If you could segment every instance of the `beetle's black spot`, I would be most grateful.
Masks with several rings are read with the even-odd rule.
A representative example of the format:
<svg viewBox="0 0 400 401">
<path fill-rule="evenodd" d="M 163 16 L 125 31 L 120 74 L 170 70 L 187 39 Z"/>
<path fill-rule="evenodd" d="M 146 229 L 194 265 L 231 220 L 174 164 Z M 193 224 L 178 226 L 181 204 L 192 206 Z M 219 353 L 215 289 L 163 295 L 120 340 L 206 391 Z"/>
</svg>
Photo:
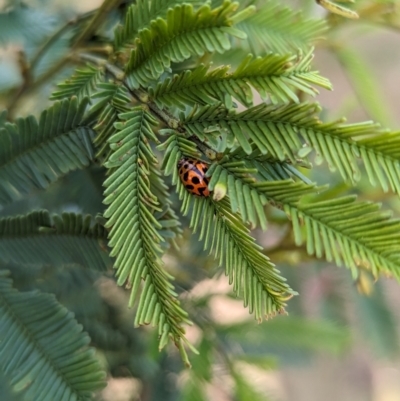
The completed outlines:
<svg viewBox="0 0 400 401">
<path fill-rule="evenodd" d="M 209 177 L 203 177 L 203 181 L 207 184 L 209 183 Z"/>
<path fill-rule="evenodd" d="M 194 186 L 189 184 L 188 184 L 184 186 L 186 187 L 186 189 L 190 190 L 194 190 Z"/>
<path fill-rule="evenodd" d="M 190 166 L 190 165 L 187 161 L 184 165 L 184 166 L 187 170 Z"/>
<path fill-rule="evenodd" d="M 193 184 L 198 184 L 200 183 L 200 179 L 196 176 L 194 176 L 191 181 L 192 181 Z"/>
<path fill-rule="evenodd" d="M 187 170 L 183 176 L 183 178 L 185 182 L 188 181 L 189 176 L 189 172 Z"/>
<path fill-rule="evenodd" d="M 204 196 L 204 191 L 208 188 L 206 187 L 199 187 L 198 190 L 200 192 L 201 196 Z"/>
<path fill-rule="evenodd" d="M 203 169 L 204 174 L 208 171 L 208 167 L 204 166 Z"/>
</svg>

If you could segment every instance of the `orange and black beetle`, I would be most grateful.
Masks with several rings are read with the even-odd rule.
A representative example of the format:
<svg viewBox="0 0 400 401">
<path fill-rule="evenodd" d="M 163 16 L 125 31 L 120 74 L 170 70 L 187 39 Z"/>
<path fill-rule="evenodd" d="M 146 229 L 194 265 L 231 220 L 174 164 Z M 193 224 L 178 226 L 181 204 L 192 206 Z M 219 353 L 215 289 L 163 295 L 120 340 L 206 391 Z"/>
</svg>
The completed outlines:
<svg viewBox="0 0 400 401">
<path fill-rule="evenodd" d="M 208 169 L 208 164 L 202 161 L 186 157 L 184 157 L 178 161 L 178 170 L 180 178 L 186 189 L 191 193 L 200 196 L 207 197 L 211 194 L 208 188 L 209 178 L 205 176 Z"/>
</svg>

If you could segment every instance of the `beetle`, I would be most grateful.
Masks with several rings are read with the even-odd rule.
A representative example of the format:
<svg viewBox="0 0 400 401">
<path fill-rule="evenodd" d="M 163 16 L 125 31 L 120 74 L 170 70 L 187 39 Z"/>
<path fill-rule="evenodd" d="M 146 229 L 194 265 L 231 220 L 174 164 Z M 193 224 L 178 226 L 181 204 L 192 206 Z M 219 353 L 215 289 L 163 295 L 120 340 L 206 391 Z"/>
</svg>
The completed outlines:
<svg viewBox="0 0 400 401">
<path fill-rule="evenodd" d="M 209 178 L 205 176 L 209 166 L 208 164 L 202 161 L 187 157 L 184 157 L 178 161 L 178 170 L 180 178 L 186 189 L 191 193 L 198 196 L 207 197 L 211 194 L 208 188 Z"/>
</svg>

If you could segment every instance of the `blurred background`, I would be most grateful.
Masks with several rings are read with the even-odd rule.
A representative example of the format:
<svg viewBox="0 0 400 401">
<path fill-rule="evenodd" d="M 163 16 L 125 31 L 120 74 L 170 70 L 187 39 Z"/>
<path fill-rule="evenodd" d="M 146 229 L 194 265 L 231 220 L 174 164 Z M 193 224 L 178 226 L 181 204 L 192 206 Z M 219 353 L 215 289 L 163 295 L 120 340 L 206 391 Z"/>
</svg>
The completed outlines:
<svg viewBox="0 0 400 401">
<path fill-rule="evenodd" d="M 37 287 L 52 292 L 71 310 L 89 333 L 109 374 L 109 385 L 96 399 L 105 401 L 152 400 L 202 400 L 361 401 L 400 401 L 400 310 L 400 285 L 391 279 L 383 277 L 376 283 L 366 270 L 355 283 L 348 270 L 308 258 L 305 250 L 294 246 L 289 227 L 283 215 L 271 208 L 268 212 L 270 227 L 266 233 L 256 230 L 255 235 L 291 285 L 300 295 L 289 301 L 288 316 L 280 316 L 258 325 L 234 296 L 225 276 L 203 252 L 202 247 L 187 229 L 179 242 L 180 250 L 171 249 L 165 257 L 166 268 L 176 277 L 177 290 L 181 292 L 183 305 L 193 318 L 194 326 L 188 329 L 188 338 L 201 352 L 200 356 L 191 355 L 193 370 L 183 369 L 178 353 L 172 346 L 158 354 L 155 330 L 150 329 L 133 329 L 134 310 L 127 310 L 128 293 L 115 285 L 111 274 L 105 276 L 73 266 L 61 271 L 33 271 L 29 282 L 23 277 L 15 283 L 21 288 Z M 354 22 L 330 15 L 311 0 L 287 0 L 284 5 L 303 10 L 308 17 L 327 18 L 330 25 L 326 40 L 316 43 L 315 69 L 332 81 L 334 92 L 322 90 L 317 100 L 324 107 L 320 118 L 329 121 L 345 116 L 350 123 L 372 119 L 393 130 L 400 130 L 400 1 L 355 0 L 355 7 L 366 17 Z M 0 0 L 0 109 L 8 108 L 12 117 L 38 113 L 50 104 L 48 99 L 56 84 L 71 74 L 73 66 L 60 67 L 50 74 L 68 51 L 68 35 L 62 36 L 36 65 L 34 81 L 40 83 L 24 89 L 23 64 L 37 55 L 38 47 L 65 22 L 96 8 L 102 2 L 95 0 L 27 0 L 23 2 Z M 53 212 L 69 210 L 95 214 L 103 210 L 101 188 L 103 170 L 94 168 L 70 173 L 44 193 L 36 193 L 0 209 L 0 217 L 45 207 Z M 331 172 L 324 163 L 308 172 L 309 179 L 322 183 L 330 179 L 332 196 L 355 192 L 361 197 L 381 202 L 398 217 L 400 209 L 398 197 L 362 181 L 356 190 L 341 182 L 339 175 Z"/>
</svg>

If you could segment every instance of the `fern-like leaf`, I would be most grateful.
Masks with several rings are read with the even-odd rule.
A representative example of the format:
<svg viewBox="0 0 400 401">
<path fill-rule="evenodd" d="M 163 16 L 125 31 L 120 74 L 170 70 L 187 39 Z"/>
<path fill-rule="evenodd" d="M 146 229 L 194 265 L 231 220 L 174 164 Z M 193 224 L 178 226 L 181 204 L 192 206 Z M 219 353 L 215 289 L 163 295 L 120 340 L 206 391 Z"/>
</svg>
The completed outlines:
<svg viewBox="0 0 400 401">
<path fill-rule="evenodd" d="M 181 3 L 186 3 L 196 5 L 201 5 L 205 2 L 197 0 L 154 0 L 150 2 L 147 0 L 138 0 L 127 9 L 123 25 L 116 28 L 114 36 L 114 49 L 118 51 L 129 45 L 133 45 L 135 39 L 138 35 L 139 31 L 149 27 L 151 22 L 159 17 L 163 18 L 166 16 L 168 9 L 172 8 Z"/>
<path fill-rule="evenodd" d="M 306 52 L 314 42 L 322 37 L 327 30 L 327 25 L 324 19 L 309 19 L 305 17 L 300 13 L 286 7 L 283 7 L 281 2 L 276 0 L 266 0 L 256 13 L 238 24 L 238 28 L 247 33 L 247 46 L 253 54 L 260 55 L 271 51 L 286 54 L 301 49 Z"/>
<path fill-rule="evenodd" d="M 252 178 L 250 169 L 243 167 L 243 161 L 222 161 L 211 166 L 208 172 L 211 176 L 210 187 L 211 189 L 219 182 L 226 186 L 231 204 L 231 210 L 237 210 L 244 214 L 244 219 L 255 224 L 259 219 L 264 229 L 266 224 L 262 206 L 268 202 L 284 210 L 293 222 L 296 243 L 301 246 L 304 238 L 301 223 L 305 224 L 305 236 L 308 254 L 315 255 L 319 258 L 324 257 L 329 261 L 333 261 L 339 266 L 346 265 L 352 270 L 354 277 L 358 276 L 358 265 L 369 269 L 376 277 L 380 273 L 390 274 L 400 280 L 400 255 L 398 251 L 400 244 L 400 220 L 391 218 L 391 213 L 378 211 L 379 205 L 369 202 L 355 202 L 356 198 L 352 196 L 326 201 L 317 201 L 301 202 L 302 197 L 315 193 L 319 189 L 301 182 L 281 181 L 258 181 Z M 192 198 L 180 183 L 175 166 L 182 154 L 180 150 L 182 141 L 187 141 L 176 137 L 170 138 L 163 147 L 167 149 L 168 158 L 164 163 L 166 174 L 173 174 L 173 182 L 180 187 L 179 193 L 183 201 L 183 210 L 187 213 Z M 213 207 L 207 212 L 202 205 L 203 200 L 195 200 L 199 204 L 195 208 L 192 224 L 197 227 L 200 220 L 208 222 L 217 219 L 213 216 L 221 207 L 221 215 L 226 215 L 229 221 L 230 213 L 222 206 L 224 202 L 212 203 Z M 214 237 L 208 229 L 203 226 L 201 237 L 205 236 L 206 245 Z M 190 146 L 185 142 L 185 152 Z"/>
<path fill-rule="evenodd" d="M 129 111 L 130 99 L 127 91 L 123 86 L 112 83 L 101 83 L 99 86 L 99 91 L 91 97 L 97 102 L 89 109 L 84 121 L 91 125 L 95 123 L 94 128 L 97 134 L 93 142 L 96 149 L 96 158 L 102 162 L 107 159 L 111 151 L 107 140 L 115 131 L 114 125 L 118 120 L 118 114 Z"/>
<path fill-rule="evenodd" d="M 43 189 L 63 175 L 72 170 L 86 167 L 93 158 L 92 141 L 95 132 L 88 127 L 82 126 L 83 117 L 87 104 L 87 100 L 80 102 L 75 98 L 56 103 L 47 110 L 43 111 L 38 122 L 33 116 L 17 119 L 15 124 L 7 123 L 0 130 L 0 204 L 8 203 L 35 189 Z"/>
<path fill-rule="evenodd" d="M 21 394 L 25 400 L 57 400 L 62 399 L 67 401 L 80 400 L 90 400 L 93 392 L 103 387 L 105 375 L 94 355 L 93 351 L 87 347 L 90 341 L 89 337 L 82 331 L 82 326 L 78 325 L 71 313 L 57 302 L 54 296 L 37 292 L 19 292 L 12 288 L 12 282 L 7 276 L 7 271 L 0 270 L 0 339 L 0 352 L 2 356 L 0 362 L 0 370 L 7 380 L 13 392 Z"/>
<path fill-rule="evenodd" d="M 195 55 L 200 56 L 207 52 L 217 52 L 222 53 L 232 47 L 228 35 L 244 38 L 244 33 L 231 26 L 233 13 L 238 5 L 226 0 L 221 7 L 213 9 L 207 4 L 195 11 L 192 5 L 188 4 L 179 5 L 172 9 L 169 9 L 165 20 L 160 18 L 152 22 L 150 28 L 141 31 L 136 42 L 136 48 L 132 51 L 130 59 L 126 69 L 127 81 L 131 88 L 136 88 L 147 85 L 150 81 L 158 79 L 170 66 L 171 62 L 181 62 Z"/>
<path fill-rule="evenodd" d="M 106 188 L 104 202 L 109 206 L 103 215 L 108 219 L 106 226 L 110 229 L 109 236 L 112 249 L 111 255 L 116 257 L 115 265 L 119 285 L 127 284 L 131 289 L 130 305 L 132 305 L 138 293 L 142 280 L 144 284 L 136 315 L 135 325 L 151 324 L 158 325 L 161 349 L 171 337 L 183 353 L 183 342 L 184 330 L 182 324 L 189 323 L 186 312 L 181 309 L 170 281 L 171 276 L 163 269 L 160 257 L 162 251 L 160 244 L 164 237 L 158 232 L 164 227 L 156 220 L 155 213 L 162 211 L 158 199 L 152 192 L 149 178 L 151 165 L 155 166 L 157 161 L 149 145 L 149 141 L 157 141 L 152 129 L 157 123 L 150 115 L 138 106 L 131 111 L 118 116 L 124 122 L 116 123 L 117 132 L 109 138 L 112 153 L 105 165 L 110 171 L 110 175 L 104 184 Z"/>
<path fill-rule="evenodd" d="M 286 103 L 291 101 L 298 102 L 297 90 L 313 96 L 319 92 L 311 85 L 318 85 L 327 89 L 332 89 L 329 81 L 310 70 L 313 57 L 312 50 L 306 55 L 299 59 L 294 56 L 283 56 L 271 54 L 253 59 L 251 55 L 244 59 L 235 72 L 229 73 L 229 66 L 219 67 L 209 72 L 207 66 L 201 65 L 192 71 L 188 70 L 180 74 L 159 83 L 155 89 L 150 88 L 150 94 L 159 105 L 176 106 L 184 110 L 187 104 L 211 104 L 217 101 L 224 102 L 227 108 L 232 108 L 232 98 L 235 98 L 244 105 L 249 106 L 253 105 L 253 97 L 252 88 L 256 89 L 263 100 L 271 100 L 275 103 L 280 102 Z"/>
<path fill-rule="evenodd" d="M 238 143 L 249 156 L 253 151 L 252 143 L 265 155 L 268 154 L 280 160 L 288 158 L 294 163 L 297 151 L 303 146 L 298 133 L 300 126 L 307 128 L 313 124 L 318 125 L 314 113 L 319 110 L 318 105 L 301 103 L 297 104 L 279 106 L 260 104 L 237 114 L 233 111 L 216 106 L 206 106 L 189 114 L 184 121 L 185 127 L 189 132 L 202 138 L 206 137 L 210 127 L 227 135 L 227 142 L 233 144 Z"/>
<path fill-rule="evenodd" d="M 344 179 L 354 183 L 358 182 L 362 176 L 356 160 L 361 159 L 365 167 L 370 181 L 373 186 L 379 183 L 385 192 L 392 190 L 400 195 L 400 132 L 387 132 L 371 121 L 356 124 L 344 124 L 340 122 L 323 124 L 316 122 L 307 126 L 298 126 L 300 134 L 308 144 L 316 150 L 318 155 L 322 156 L 328 163 L 329 167 L 333 171 L 337 168 Z"/>
<path fill-rule="evenodd" d="M 305 144 L 315 149 L 318 155 L 326 160 L 331 170 L 337 169 L 345 180 L 356 183 L 361 179 L 361 173 L 357 162 L 360 158 L 365 166 L 369 178 L 372 185 L 380 184 L 384 191 L 392 190 L 400 194 L 400 132 L 388 132 L 372 122 L 345 124 L 341 121 L 328 123 L 321 123 L 316 114 L 320 110 L 318 105 L 303 103 L 283 106 L 263 105 L 256 106 L 238 114 L 216 106 L 207 106 L 187 116 L 185 126 L 189 132 L 202 138 L 206 138 L 211 126 L 214 131 L 220 130 L 228 135 L 228 142 L 233 143 L 237 142 L 248 155 L 253 152 L 252 143 L 264 154 L 268 154 L 280 160 L 288 158 L 295 163 L 297 153 Z"/>
<path fill-rule="evenodd" d="M 224 183 L 227 187 L 233 210 L 247 211 L 248 221 L 256 223 L 256 214 L 262 223 L 262 204 L 268 202 L 285 210 L 292 221 L 294 230 L 296 244 L 301 245 L 305 237 L 307 244 L 307 252 L 311 255 L 315 255 L 319 258 L 324 257 L 329 261 L 333 261 L 339 266 L 345 265 L 351 269 L 354 277 L 358 276 L 358 267 L 362 266 L 368 269 L 377 277 L 381 272 L 395 276 L 400 281 L 400 256 L 398 251 L 400 244 L 400 220 L 391 218 L 391 213 L 379 211 L 379 205 L 371 202 L 356 202 L 356 198 L 352 196 L 325 201 L 300 202 L 302 197 L 316 192 L 317 188 L 300 182 L 281 181 L 269 182 L 258 182 L 246 176 L 241 176 L 242 172 L 239 165 L 219 163 L 214 169 L 209 170 L 212 175 L 211 185 L 218 181 Z M 302 222 L 305 226 L 305 235 L 300 227 Z"/>
<path fill-rule="evenodd" d="M 392 275 L 400 281 L 400 256 L 398 251 L 400 244 L 400 220 L 391 218 L 391 213 L 379 211 L 379 205 L 371 202 L 356 202 L 355 196 L 350 196 L 331 200 L 301 204 L 296 207 L 286 204 L 285 209 L 292 220 L 296 243 L 301 245 L 306 237 L 307 252 L 320 258 L 324 256 L 327 261 L 333 261 L 339 266 L 345 265 L 351 269 L 355 280 L 358 276 L 358 267 L 361 266 L 371 271 L 376 277 L 381 273 Z M 301 221 L 305 224 L 306 230 L 305 238 L 300 228 Z"/>
<path fill-rule="evenodd" d="M 398 251 L 400 244 L 400 220 L 391 218 L 391 213 L 379 211 L 379 205 L 371 202 L 356 202 L 356 196 L 350 196 L 324 201 L 317 201 L 301 202 L 302 197 L 315 191 L 315 189 L 305 184 L 286 181 L 252 183 L 251 185 L 260 195 L 264 195 L 268 201 L 284 210 L 292 221 L 296 244 L 301 245 L 305 240 L 307 244 L 307 252 L 320 258 L 325 257 L 326 260 L 335 262 L 339 266 L 346 266 L 351 269 L 355 279 L 358 275 L 358 267 L 363 266 L 377 276 L 381 273 L 393 275 L 400 281 L 400 255 Z M 301 228 L 302 223 L 305 227 L 305 234 Z"/>
<path fill-rule="evenodd" d="M 104 228 L 98 224 L 92 225 L 92 217 L 65 213 L 61 216 L 55 215 L 51 217 L 47 211 L 36 211 L 24 216 L 0 218 L 0 252 L 2 259 L 19 263 L 46 263 L 57 266 L 67 263 L 75 263 L 85 267 L 103 271 L 112 265 L 108 257 L 106 240 L 107 234 Z"/>
<path fill-rule="evenodd" d="M 80 69 L 76 69 L 74 74 L 68 79 L 64 82 L 57 85 L 59 89 L 51 95 L 50 99 L 53 100 L 68 98 L 75 96 L 80 100 L 86 97 L 90 97 L 96 90 L 100 82 L 104 80 L 104 71 L 99 67 L 95 67 L 88 65 L 84 68 Z"/>
<path fill-rule="evenodd" d="M 271 181 L 279 180 L 279 184 L 284 179 L 291 178 L 286 171 L 274 171 L 271 165 L 265 162 L 253 164 L 254 167 L 250 168 L 247 166 L 244 160 L 236 160 L 227 156 L 218 162 L 211 165 L 207 173 L 211 177 L 208 188 L 212 191 L 217 184 L 224 185 L 227 189 L 230 200 L 231 209 L 233 213 L 239 212 L 243 221 L 251 223 L 254 229 L 259 223 L 263 230 L 267 230 L 267 223 L 264 206 L 272 200 L 268 198 L 268 190 L 271 186 Z M 290 186 L 292 195 L 296 199 L 301 195 L 305 195 L 317 191 L 312 185 L 305 186 L 301 181 L 296 184 L 294 183 Z M 257 166 L 260 169 L 253 168 Z"/>
<path fill-rule="evenodd" d="M 168 241 L 176 246 L 175 239 L 181 235 L 182 231 L 178 217 L 172 207 L 172 202 L 170 198 L 168 187 L 163 180 L 162 175 L 157 166 L 151 165 L 149 167 L 150 176 L 149 174 L 150 187 L 151 191 L 156 197 L 162 210 L 155 212 L 155 217 L 161 226 L 158 232 L 164 238 L 164 242 L 160 244 L 161 246 L 168 245 Z"/>
<path fill-rule="evenodd" d="M 200 229 L 200 239 L 204 241 L 204 249 L 214 253 L 220 264 L 226 266 L 226 273 L 237 295 L 243 297 L 245 306 L 249 307 L 250 314 L 254 312 L 256 320 L 260 320 L 265 316 L 270 316 L 284 311 L 285 301 L 295 294 L 285 282 L 268 258 L 260 252 L 262 248 L 258 246 L 250 235 L 248 230 L 241 221 L 241 217 L 236 214 L 232 213 L 229 203 L 225 198 L 219 202 L 213 201 L 211 197 L 205 198 L 195 196 L 187 192 L 176 173 L 176 165 L 183 154 L 181 149 L 185 149 L 185 154 L 193 155 L 195 148 L 190 151 L 190 142 L 176 136 L 172 135 L 161 147 L 167 150 L 163 165 L 166 174 L 172 174 L 173 184 L 177 186 L 177 190 L 182 201 L 182 213 L 187 214 L 192 208 L 191 224 L 194 232 Z"/>
</svg>

